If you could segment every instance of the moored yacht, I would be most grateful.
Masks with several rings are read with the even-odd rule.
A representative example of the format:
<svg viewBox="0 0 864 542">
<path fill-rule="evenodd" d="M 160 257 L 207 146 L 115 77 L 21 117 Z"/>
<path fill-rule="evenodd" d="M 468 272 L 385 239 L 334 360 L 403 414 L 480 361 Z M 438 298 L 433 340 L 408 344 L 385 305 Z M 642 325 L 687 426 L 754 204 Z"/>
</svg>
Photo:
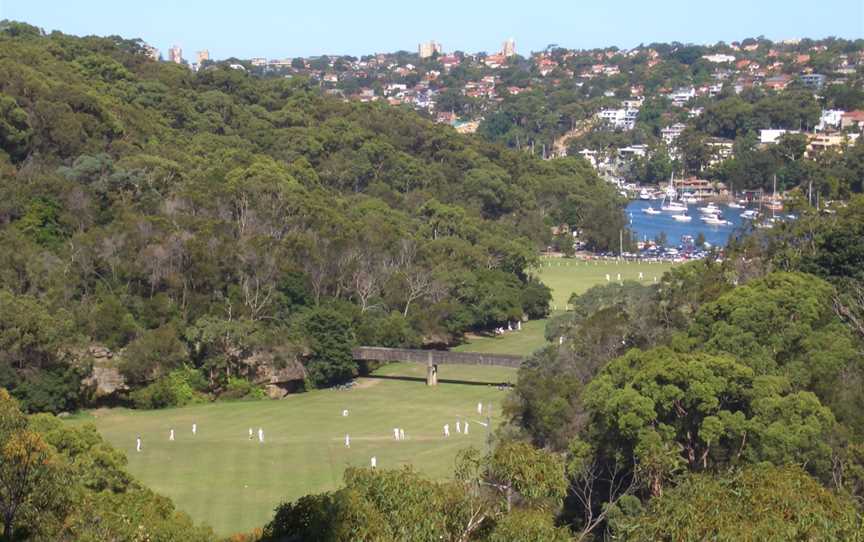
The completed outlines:
<svg viewBox="0 0 864 542">
<path fill-rule="evenodd" d="M 690 222 L 692 219 L 692 217 L 686 214 L 676 214 L 671 216 L 673 219 L 679 222 Z"/>
<path fill-rule="evenodd" d="M 716 215 L 720 213 L 720 208 L 716 206 L 712 201 L 707 206 L 699 208 L 700 213 L 705 214 Z"/>
<path fill-rule="evenodd" d="M 673 201 L 669 201 L 661 205 L 661 210 L 663 211 L 679 213 L 681 212 L 685 212 L 689 209 L 687 207 L 684 203 Z"/>
<path fill-rule="evenodd" d="M 717 215 L 709 215 L 711 214 L 700 217 L 702 221 L 709 225 L 717 225 L 715 226 L 728 225 L 729 222 L 721 218 Z"/>
</svg>

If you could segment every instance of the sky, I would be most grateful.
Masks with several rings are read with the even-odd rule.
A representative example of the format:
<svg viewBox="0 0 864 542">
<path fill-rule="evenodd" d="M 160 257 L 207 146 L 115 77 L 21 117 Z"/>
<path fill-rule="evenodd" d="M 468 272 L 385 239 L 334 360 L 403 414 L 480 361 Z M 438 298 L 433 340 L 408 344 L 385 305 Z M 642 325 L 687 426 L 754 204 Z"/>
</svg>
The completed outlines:
<svg viewBox="0 0 864 542">
<path fill-rule="evenodd" d="M 551 44 L 572 48 L 618 47 L 629 48 L 642 43 L 678 41 L 699 44 L 734 41 L 761 35 L 773 40 L 804 37 L 817 38 L 832 36 L 855 39 L 864 37 L 864 0 L 591 0 L 500 1 L 472 0 L 242 0 L 228 1 L 173 0 L 0 0 L 0 19 L 20 20 L 43 28 L 78 35 L 120 35 L 126 38 L 139 38 L 156 47 L 167 57 L 167 49 L 176 44 L 183 48 L 185 58 L 194 60 L 194 51 L 208 49 L 212 58 L 286 58 L 327 54 L 359 55 L 402 50 L 416 51 L 419 41 L 437 40 L 447 51 L 496 52 L 506 38 L 514 38 L 520 55 L 540 50 Z"/>
</svg>

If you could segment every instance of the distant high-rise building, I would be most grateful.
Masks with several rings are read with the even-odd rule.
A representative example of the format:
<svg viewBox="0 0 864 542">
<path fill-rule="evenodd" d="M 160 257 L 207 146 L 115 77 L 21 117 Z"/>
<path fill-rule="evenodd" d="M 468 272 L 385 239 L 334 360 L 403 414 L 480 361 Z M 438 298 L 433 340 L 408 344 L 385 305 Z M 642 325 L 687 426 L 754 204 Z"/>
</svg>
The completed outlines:
<svg viewBox="0 0 864 542">
<path fill-rule="evenodd" d="M 155 61 L 158 61 L 160 57 L 160 53 L 158 49 L 148 44 L 144 44 L 143 48 L 146 55 Z"/>
<path fill-rule="evenodd" d="M 174 63 L 183 64 L 184 62 L 182 54 L 182 47 L 175 45 L 169 49 L 169 61 Z"/>
<path fill-rule="evenodd" d="M 197 51 L 196 54 L 197 64 L 200 66 L 205 60 L 209 60 L 210 58 L 209 54 L 209 50 L 205 49 L 203 50 Z"/>
<path fill-rule="evenodd" d="M 516 44 L 514 39 L 510 38 L 503 43 L 501 54 L 506 57 L 514 56 L 516 53 Z"/>
<path fill-rule="evenodd" d="M 442 50 L 441 44 L 433 40 L 428 42 L 420 43 L 418 46 L 418 54 L 420 58 L 427 58 L 432 57 L 435 53 L 441 54 Z"/>
</svg>

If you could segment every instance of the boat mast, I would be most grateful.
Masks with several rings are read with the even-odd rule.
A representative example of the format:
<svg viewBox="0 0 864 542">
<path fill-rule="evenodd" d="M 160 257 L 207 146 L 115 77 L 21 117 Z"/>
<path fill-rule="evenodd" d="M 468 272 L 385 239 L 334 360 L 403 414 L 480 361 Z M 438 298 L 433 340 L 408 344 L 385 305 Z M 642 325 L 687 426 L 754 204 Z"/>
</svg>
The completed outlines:
<svg viewBox="0 0 864 542">
<path fill-rule="evenodd" d="M 776 194 L 776 172 L 773 177 L 773 188 L 772 203 L 771 207 L 772 211 L 772 219 L 777 217 L 776 216 L 776 207 L 777 203 Z"/>
</svg>

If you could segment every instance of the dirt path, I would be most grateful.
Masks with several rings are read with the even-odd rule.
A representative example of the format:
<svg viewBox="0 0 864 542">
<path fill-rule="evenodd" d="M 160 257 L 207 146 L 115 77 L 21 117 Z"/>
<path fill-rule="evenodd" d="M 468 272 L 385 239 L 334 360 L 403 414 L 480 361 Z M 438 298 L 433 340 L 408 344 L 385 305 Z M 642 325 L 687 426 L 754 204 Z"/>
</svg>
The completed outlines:
<svg viewBox="0 0 864 542">
<path fill-rule="evenodd" d="M 576 127 L 556 139 L 553 144 L 553 150 L 554 156 L 562 157 L 566 155 L 568 142 L 572 139 L 580 137 L 590 131 L 594 127 L 596 120 L 592 117 L 580 122 Z"/>
</svg>

